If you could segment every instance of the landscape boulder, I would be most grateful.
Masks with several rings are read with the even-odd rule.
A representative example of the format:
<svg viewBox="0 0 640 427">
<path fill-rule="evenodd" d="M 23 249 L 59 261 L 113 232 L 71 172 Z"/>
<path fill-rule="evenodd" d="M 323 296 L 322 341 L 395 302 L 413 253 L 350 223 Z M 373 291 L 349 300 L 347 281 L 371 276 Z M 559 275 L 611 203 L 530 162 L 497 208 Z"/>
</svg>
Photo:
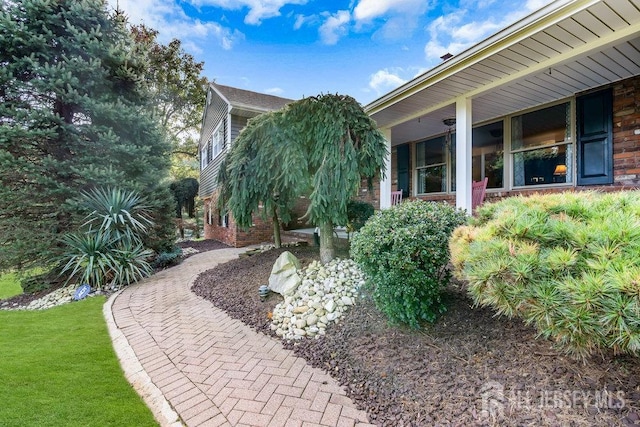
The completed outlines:
<svg viewBox="0 0 640 427">
<path fill-rule="evenodd" d="M 268 284 L 271 291 L 284 295 L 292 295 L 301 283 L 301 279 L 297 272 L 300 268 L 300 264 L 299 261 L 291 252 L 285 251 L 277 259 L 272 269 Z"/>
</svg>

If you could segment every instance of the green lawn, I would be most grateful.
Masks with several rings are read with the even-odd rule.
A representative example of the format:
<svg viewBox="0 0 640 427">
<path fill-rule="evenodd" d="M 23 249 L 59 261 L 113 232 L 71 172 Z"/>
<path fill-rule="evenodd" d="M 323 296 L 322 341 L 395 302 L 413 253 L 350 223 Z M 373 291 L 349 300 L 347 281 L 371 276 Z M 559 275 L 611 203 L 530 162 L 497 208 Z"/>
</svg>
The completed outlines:
<svg viewBox="0 0 640 427">
<path fill-rule="evenodd" d="M 0 311 L 0 426 L 157 426 L 150 411 L 125 379 L 115 355 L 102 313 L 105 297 L 95 297 L 43 311 Z"/>
<path fill-rule="evenodd" d="M 17 274 L 13 273 L 0 274 L 0 300 L 9 298 L 22 293 L 22 289 L 18 280 Z"/>
</svg>

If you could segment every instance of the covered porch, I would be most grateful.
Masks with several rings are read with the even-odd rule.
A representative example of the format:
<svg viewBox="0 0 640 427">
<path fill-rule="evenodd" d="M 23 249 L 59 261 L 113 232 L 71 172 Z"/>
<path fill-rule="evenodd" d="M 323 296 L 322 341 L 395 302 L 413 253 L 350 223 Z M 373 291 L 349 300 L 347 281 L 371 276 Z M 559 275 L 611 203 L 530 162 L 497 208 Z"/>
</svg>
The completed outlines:
<svg viewBox="0 0 640 427">
<path fill-rule="evenodd" d="M 380 208 L 390 207 L 392 191 L 401 189 L 408 197 L 455 202 L 456 206 L 472 212 L 472 182 L 488 178 L 487 197 L 492 198 L 537 191 L 557 191 L 596 186 L 637 186 L 640 182 L 640 5 L 637 0 L 560 0 L 552 3 L 430 70 L 368 105 L 366 109 L 387 138 L 390 155 L 387 161 L 387 175 L 380 184 Z"/>
</svg>

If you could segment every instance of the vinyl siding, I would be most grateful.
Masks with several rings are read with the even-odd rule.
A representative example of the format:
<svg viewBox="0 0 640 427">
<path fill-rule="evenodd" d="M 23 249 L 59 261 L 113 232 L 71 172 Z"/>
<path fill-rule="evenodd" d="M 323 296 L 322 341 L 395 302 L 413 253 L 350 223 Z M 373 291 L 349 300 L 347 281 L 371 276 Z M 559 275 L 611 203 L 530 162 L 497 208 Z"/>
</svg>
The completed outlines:
<svg viewBox="0 0 640 427">
<path fill-rule="evenodd" d="M 228 134 L 228 127 L 227 120 L 229 107 L 227 103 L 212 90 L 211 103 L 207 106 L 207 110 L 203 121 L 203 125 L 199 145 L 199 153 L 201 153 L 202 146 L 207 143 L 220 122 L 225 128 L 225 142 Z M 211 195 L 215 189 L 216 185 L 218 170 L 226 151 L 226 148 L 204 168 L 200 173 L 200 184 L 199 195 L 204 198 Z"/>
</svg>

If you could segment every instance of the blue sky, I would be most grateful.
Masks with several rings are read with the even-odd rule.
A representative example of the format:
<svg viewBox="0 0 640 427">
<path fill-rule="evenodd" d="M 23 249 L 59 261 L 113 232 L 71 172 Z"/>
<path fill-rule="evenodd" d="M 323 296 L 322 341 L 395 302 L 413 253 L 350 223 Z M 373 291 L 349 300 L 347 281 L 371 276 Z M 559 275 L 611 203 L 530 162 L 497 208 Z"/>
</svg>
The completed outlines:
<svg viewBox="0 0 640 427">
<path fill-rule="evenodd" d="M 456 54 L 547 4 L 551 0 L 462 0 L 456 1 L 410 0 L 108 0 L 114 8 L 117 1 L 132 23 L 142 22 L 160 31 L 160 41 L 167 44 L 173 37 L 182 40 L 184 49 L 205 63 L 205 76 L 221 84 L 295 99 L 325 93 L 349 94 L 364 105 L 441 62 L 440 57 L 448 52 Z"/>
</svg>

